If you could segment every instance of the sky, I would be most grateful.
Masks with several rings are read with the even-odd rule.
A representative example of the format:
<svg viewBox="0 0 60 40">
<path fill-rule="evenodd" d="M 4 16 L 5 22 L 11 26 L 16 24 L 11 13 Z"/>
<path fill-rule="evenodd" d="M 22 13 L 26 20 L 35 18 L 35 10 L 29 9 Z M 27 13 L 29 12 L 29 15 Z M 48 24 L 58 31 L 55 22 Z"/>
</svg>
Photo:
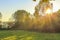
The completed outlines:
<svg viewBox="0 0 60 40">
<path fill-rule="evenodd" d="M 1 12 L 3 17 L 2 18 L 3 21 L 8 21 L 8 19 L 12 17 L 10 16 L 14 13 L 16 12 L 14 11 L 21 10 L 25 10 L 31 13 L 32 15 L 34 12 L 34 7 L 38 4 L 39 0 L 38 0 L 35 2 L 31 0 L 0 0 L 0 12 Z M 52 1 L 54 5 L 53 8 L 54 11 L 57 11 L 60 7 L 59 2 L 60 4 L 60 0 L 54 0 L 56 1 Z"/>
</svg>

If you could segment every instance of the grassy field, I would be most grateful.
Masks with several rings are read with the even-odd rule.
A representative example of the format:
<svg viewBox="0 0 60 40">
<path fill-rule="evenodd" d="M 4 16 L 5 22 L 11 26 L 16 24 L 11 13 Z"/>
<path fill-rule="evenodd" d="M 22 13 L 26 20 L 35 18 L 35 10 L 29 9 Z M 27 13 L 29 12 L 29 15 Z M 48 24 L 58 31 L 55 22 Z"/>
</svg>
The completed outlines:
<svg viewBox="0 0 60 40">
<path fill-rule="evenodd" d="M 20 30 L 5 30 L 1 31 L 0 29 L 0 40 L 60 40 L 60 33 L 44 33 L 32 32 Z"/>
</svg>

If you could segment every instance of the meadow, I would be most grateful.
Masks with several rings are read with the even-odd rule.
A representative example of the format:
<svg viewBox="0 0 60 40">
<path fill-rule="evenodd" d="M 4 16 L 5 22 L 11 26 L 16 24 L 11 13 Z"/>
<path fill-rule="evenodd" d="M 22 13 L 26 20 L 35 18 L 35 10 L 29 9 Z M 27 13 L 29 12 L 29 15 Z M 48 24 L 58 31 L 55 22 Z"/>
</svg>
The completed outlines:
<svg viewBox="0 0 60 40">
<path fill-rule="evenodd" d="M 0 40 L 60 40 L 60 33 L 46 33 L 34 32 L 21 30 L 0 30 Z"/>
</svg>

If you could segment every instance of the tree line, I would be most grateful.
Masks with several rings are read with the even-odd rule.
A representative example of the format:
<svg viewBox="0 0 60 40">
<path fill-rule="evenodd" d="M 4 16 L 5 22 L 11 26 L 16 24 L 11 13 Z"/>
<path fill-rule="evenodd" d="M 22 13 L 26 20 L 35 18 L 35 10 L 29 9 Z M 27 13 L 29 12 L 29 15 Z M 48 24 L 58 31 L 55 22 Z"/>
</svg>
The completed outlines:
<svg viewBox="0 0 60 40">
<path fill-rule="evenodd" d="M 15 21 L 15 25 L 12 27 L 12 29 L 24 29 L 24 30 L 40 31 L 40 32 L 60 32 L 60 10 L 57 11 L 57 12 L 52 13 L 52 15 L 46 15 L 46 16 L 37 15 L 38 13 L 36 15 L 34 14 L 34 15 L 32 15 L 26 11 L 24 10 L 18 10 L 13 14 L 13 17 Z M 37 15 L 37 16 L 36 16 Z"/>
<path fill-rule="evenodd" d="M 13 29 L 18 29 L 22 30 L 20 29 L 25 30 L 35 31 L 44 32 L 60 32 L 60 10 L 59 10 L 56 12 L 52 13 L 52 15 L 41 16 L 41 15 L 36 16 L 35 14 L 32 15 L 28 12 L 24 10 L 18 10 L 13 14 L 12 14 L 11 18 L 13 19 L 9 21 L 11 22 L 6 23 L 9 25 L 8 28 Z M 0 14 L 1 16 L 0 17 L 1 17 L 3 16 Z M 0 26 L 1 28 L 1 24 Z M 0 19 L 1 19 L 2 18 L 0 18 Z M 13 22 L 13 20 L 14 20 L 14 21 Z"/>
</svg>

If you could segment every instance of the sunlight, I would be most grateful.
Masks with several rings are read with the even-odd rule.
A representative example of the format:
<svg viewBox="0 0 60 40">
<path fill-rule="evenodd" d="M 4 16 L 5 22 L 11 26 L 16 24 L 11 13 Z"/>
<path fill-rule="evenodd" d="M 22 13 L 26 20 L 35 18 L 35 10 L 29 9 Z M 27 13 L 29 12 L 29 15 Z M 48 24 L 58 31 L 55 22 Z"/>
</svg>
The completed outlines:
<svg viewBox="0 0 60 40">
<path fill-rule="evenodd" d="M 11 36 L 7 37 L 0 40 L 16 40 L 17 39 L 16 36 Z"/>
<path fill-rule="evenodd" d="M 51 14 L 52 12 L 52 10 L 51 9 L 47 9 L 46 12 L 46 14 Z"/>
</svg>

